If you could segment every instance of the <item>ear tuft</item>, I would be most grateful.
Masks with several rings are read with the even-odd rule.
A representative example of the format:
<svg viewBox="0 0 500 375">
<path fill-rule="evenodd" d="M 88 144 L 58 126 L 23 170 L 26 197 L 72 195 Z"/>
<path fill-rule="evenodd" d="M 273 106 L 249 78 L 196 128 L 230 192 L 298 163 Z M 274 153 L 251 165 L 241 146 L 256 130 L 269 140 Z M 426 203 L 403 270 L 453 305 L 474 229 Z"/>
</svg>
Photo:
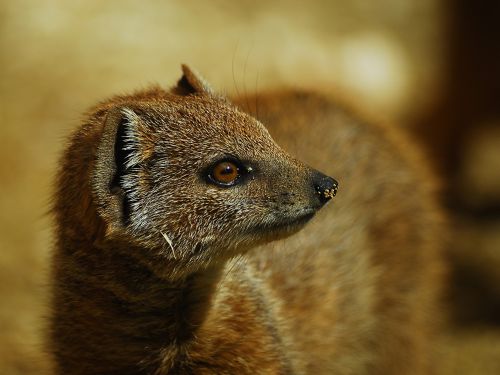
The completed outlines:
<svg viewBox="0 0 500 375">
<path fill-rule="evenodd" d="M 195 70 L 191 68 L 184 64 L 180 65 L 182 66 L 183 75 L 176 85 L 172 91 L 177 94 L 182 95 L 199 94 L 214 95 L 214 91 L 204 78 Z"/>
</svg>

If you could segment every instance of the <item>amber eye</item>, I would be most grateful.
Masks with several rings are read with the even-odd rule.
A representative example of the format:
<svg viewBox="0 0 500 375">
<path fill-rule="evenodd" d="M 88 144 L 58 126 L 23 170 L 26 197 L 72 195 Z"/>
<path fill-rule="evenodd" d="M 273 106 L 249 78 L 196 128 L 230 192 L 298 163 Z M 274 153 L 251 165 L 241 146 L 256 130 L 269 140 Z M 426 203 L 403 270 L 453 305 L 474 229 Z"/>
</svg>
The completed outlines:
<svg viewBox="0 0 500 375">
<path fill-rule="evenodd" d="M 228 161 L 223 161 L 214 166 L 211 175 L 212 179 L 216 182 L 221 184 L 228 185 L 232 184 L 240 177 L 239 170 L 238 166 L 232 162 Z"/>
</svg>

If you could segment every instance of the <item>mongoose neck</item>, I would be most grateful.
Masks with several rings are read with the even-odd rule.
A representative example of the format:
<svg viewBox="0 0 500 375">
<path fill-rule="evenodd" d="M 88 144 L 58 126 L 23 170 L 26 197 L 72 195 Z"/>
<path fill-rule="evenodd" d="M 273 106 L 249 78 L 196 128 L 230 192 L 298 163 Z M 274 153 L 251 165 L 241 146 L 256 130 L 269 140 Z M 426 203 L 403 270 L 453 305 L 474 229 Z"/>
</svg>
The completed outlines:
<svg viewBox="0 0 500 375">
<path fill-rule="evenodd" d="M 192 339 L 198 328 L 203 322 L 209 309 L 222 266 L 209 268 L 175 280 L 169 280 L 156 274 L 149 266 L 127 254 L 124 248 L 105 248 L 88 248 L 65 255 L 67 259 L 57 262 L 56 277 L 66 282 L 56 284 L 54 302 L 58 309 L 53 319 L 57 321 L 53 334 L 58 336 L 54 350 L 61 366 L 61 373 L 74 373 L 73 365 L 85 363 L 90 368 L 82 369 L 82 373 L 104 373 L 111 370 L 116 371 L 118 363 L 123 373 L 136 372 L 138 367 L 145 367 L 145 373 L 169 360 L 173 363 L 182 355 L 181 347 Z"/>
</svg>

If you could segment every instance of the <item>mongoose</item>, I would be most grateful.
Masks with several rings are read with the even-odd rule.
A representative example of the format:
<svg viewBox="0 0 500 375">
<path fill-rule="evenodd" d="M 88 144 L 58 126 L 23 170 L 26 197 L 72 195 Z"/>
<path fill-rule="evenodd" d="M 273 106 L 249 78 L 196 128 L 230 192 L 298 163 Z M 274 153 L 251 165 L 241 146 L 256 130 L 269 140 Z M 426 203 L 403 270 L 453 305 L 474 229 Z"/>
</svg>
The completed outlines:
<svg viewBox="0 0 500 375">
<path fill-rule="evenodd" d="M 113 97 L 92 109 L 71 139 L 61 161 L 55 197 L 56 245 L 53 262 L 53 293 L 50 344 L 59 374 L 428 374 L 433 305 L 435 297 L 441 220 L 433 195 L 433 177 L 420 167 L 414 151 L 384 128 L 365 124 L 322 95 L 293 91 L 275 92 L 259 97 L 259 117 L 279 141 L 314 166 L 339 179 L 342 191 L 331 206 L 317 211 L 337 193 L 337 181 L 295 159 L 277 145 L 261 122 L 243 111 L 244 98 L 233 103 L 218 94 L 196 72 L 183 65 L 183 75 L 175 87 L 168 91 L 156 87 L 130 95 Z"/>
</svg>

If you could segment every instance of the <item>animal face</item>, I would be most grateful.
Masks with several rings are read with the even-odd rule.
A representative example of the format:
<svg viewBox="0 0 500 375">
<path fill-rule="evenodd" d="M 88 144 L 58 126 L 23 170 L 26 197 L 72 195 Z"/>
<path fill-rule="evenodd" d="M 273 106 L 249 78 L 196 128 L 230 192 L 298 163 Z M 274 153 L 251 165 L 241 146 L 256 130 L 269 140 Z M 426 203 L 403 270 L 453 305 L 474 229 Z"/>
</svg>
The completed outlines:
<svg viewBox="0 0 500 375">
<path fill-rule="evenodd" d="M 108 176 L 108 193 L 117 204 L 121 231 L 147 247 L 163 248 L 168 256 L 206 263 L 216 259 L 224 259 L 255 245 L 290 235 L 302 227 L 336 191 L 337 185 L 334 180 L 306 166 L 283 151 L 272 139 L 263 125 L 219 97 L 195 92 L 185 95 L 168 95 L 162 98 L 140 102 L 121 103 L 110 110 L 103 132 L 103 139 L 99 151 L 105 164 L 113 167 L 97 169 L 96 179 L 100 180 L 99 172 Z M 102 189 L 96 188 L 97 194 L 103 194 Z"/>
</svg>

